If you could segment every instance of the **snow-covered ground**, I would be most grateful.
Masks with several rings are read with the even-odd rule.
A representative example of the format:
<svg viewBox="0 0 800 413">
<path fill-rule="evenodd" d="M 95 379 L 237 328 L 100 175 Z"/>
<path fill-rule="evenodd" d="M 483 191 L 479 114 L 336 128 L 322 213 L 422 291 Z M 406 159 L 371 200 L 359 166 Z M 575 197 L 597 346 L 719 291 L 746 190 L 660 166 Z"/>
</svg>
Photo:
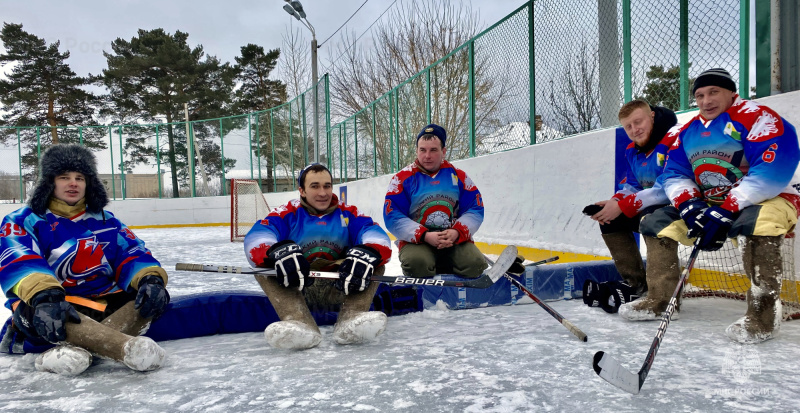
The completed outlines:
<svg viewBox="0 0 800 413">
<path fill-rule="evenodd" d="M 744 313 L 744 303 L 721 299 L 694 299 L 685 301 L 681 319 L 672 323 L 640 395 L 629 395 L 598 378 L 591 367 L 594 353 L 600 349 L 613 355 L 632 371 L 639 371 L 657 328 L 657 323 L 632 323 L 584 305 L 578 300 L 551 302 L 553 307 L 589 335 L 588 343 L 580 342 L 536 304 L 454 311 L 437 308 L 389 319 L 387 330 L 375 343 L 343 347 L 330 342 L 332 326 L 321 327 L 325 339 L 319 347 L 303 352 L 270 349 L 261 333 L 232 334 L 162 342 L 169 355 L 165 366 L 156 372 L 138 373 L 109 360 L 98 360 L 83 374 L 73 379 L 34 371 L 34 355 L 16 356 L 0 355 L 0 411 L 154 411 L 388 411 L 429 412 L 436 411 L 507 412 L 525 411 L 658 412 L 759 411 L 800 411 L 800 321 L 785 323 L 780 338 L 755 346 L 740 346 L 729 341 L 723 333 L 726 326 Z M 250 276 L 187 273 L 170 271 L 176 262 L 245 265 L 241 243 L 230 244 L 228 228 L 149 229 L 135 231 L 170 272 L 170 290 L 173 296 L 207 291 L 260 289 Z M 397 274 L 398 263 L 394 259 L 387 274 Z"/>
</svg>

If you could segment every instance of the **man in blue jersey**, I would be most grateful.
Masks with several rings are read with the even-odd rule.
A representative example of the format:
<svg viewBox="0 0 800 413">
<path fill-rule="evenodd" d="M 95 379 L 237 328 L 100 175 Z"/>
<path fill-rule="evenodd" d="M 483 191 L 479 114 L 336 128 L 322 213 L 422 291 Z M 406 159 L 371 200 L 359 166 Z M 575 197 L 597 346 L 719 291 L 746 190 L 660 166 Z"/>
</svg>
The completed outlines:
<svg viewBox="0 0 800 413">
<path fill-rule="evenodd" d="M 433 277 L 437 272 L 450 272 L 469 278 L 479 277 L 488 266 L 483 255 L 473 242 L 472 237 L 481 225 L 484 215 L 483 202 L 479 190 L 465 173 L 445 160 L 447 132 L 440 126 L 431 124 L 424 127 L 417 136 L 416 151 L 417 159 L 392 177 L 385 199 L 384 210 L 384 220 L 388 230 L 398 239 L 399 255 L 404 275 L 411 277 Z"/>
<path fill-rule="evenodd" d="M 666 164 L 667 152 L 677 136 L 677 119 L 673 111 L 663 107 L 653 106 L 638 98 L 625 104 L 620 108 L 618 116 L 621 126 L 631 141 L 625 151 L 627 170 L 625 176 L 619 184 L 619 189 L 611 199 L 587 206 L 583 212 L 599 223 L 603 239 L 624 282 L 598 286 L 589 279 L 584 289 L 584 301 L 590 305 L 599 305 L 607 312 L 616 313 L 621 303 L 637 298 L 647 290 L 646 276 L 641 255 L 633 233 L 638 232 L 641 218 L 670 203 L 659 180 Z"/>
<path fill-rule="evenodd" d="M 3 330 L 0 351 L 14 353 L 45 351 L 34 360 L 37 370 L 72 375 L 81 373 L 92 363 L 92 353 L 120 361 L 135 370 L 144 371 L 159 368 L 166 353 L 150 338 L 138 336 L 147 330 L 152 319 L 163 313 L 170 299 L 166 290 L 167 274 L 138 237 L 112 214 L 102 209 L 109 200 L 102 182 L 98 179 L 94 154 L 80 145 L 54 145 L 45 152 L 41 160 L 41 177 L 27 206 L 5 216 L 0 227 L 0 285 L 7 299 L 6 306 L 14 312 Z"/>
<path fill-rule="evenodd" d="M 369 217 L 361 214 L 355 206 L 346 206 L 332 193 L 332 177 L 329 170 L 322 164 L 311 164 L 301 171 L 298 178 L 300 198 L 274 209 L 268 216 L 253 226 L 244 239 L 244 250 L 250 265 L 275 269 L 278 277 L 268 277 L 256 275 L 256 279 L 269 299 L 281 321 L 270 324 L 264 332 L 270 346 L 287 349 L 305 349 L 317 346 L 322 338 L 320 331 L 310 312 L 303 295 L 310 287 L 314 288 L 314 278 L 309 277 L 309 271 L 338 271 L 340 278 L 334 282 L 335 287 L 345 295 L 333 334 L 334 341 L 340 344 L 359 343 L 372 340 L 385 331 L 386 315 L 379 311 L 368 311 L 378 286 L 371 282 L 372 275 L 382 275 L 391 255 L 390 241 L 384 230 Z"/>
<path fill-rule="evenodd" d="M 747 293 L 747 314 L 726 328 L 726 333 L 732 340 L 742 343 L 758 343 L 772 338 L 778 333 L 782 316 L 780 289 L 782 274 L 781 244 L 784 236 L 794 230 L 800 206 L 800 175 L 798 171 L 800 149 L 795 128 L 770 108 L 738 97 L 732 76 L 722 68 L 705 70 L 694 80 L 693 91 L 700 113 L 683 126 L 669 153 L 669 161 L 662 177 L 664 189 L 672 205 L 661 209 L 643 219 L 640 228 L 648 246 L 648 296 L 620 307 L 620 315 L 631 320 L 651 320 L 660 318 L 679 280 L 680 268 L 677 255 L 678 241 L 689 246 L 695 240 L 699 249 L 711 251 L 720 249 L 728 237 L 744 236 L 743 261 L 751 286 Z"/>
</svg>

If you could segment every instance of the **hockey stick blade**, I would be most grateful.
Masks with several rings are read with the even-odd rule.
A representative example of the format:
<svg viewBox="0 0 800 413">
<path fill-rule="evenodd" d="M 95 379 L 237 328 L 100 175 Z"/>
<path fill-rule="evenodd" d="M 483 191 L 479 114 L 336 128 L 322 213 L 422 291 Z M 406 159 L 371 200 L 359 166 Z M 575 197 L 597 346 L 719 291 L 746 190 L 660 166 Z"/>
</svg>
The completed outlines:
<svg viewBox="0 0 800 413">
<path fill-rule="evenodd" d="M 668 304 L 662 316 L 659 327 L 642 366 L 637 374 L 632 373 L 624 368 L 617 360 L 601 351 L 597 352 L 593 359 L 593 367 L 596 374 L 613 385 L 632 394 L 638 394 L 646 380 L 673 314 L 677 307 L 677 299 L 701 250 L 695 244 L 688 261 L 679 278 L 678 283 Z"/>
<path fill-rule="evenodd" d="M 594 370 L 599 376 L 613 385 L 632 394 L 638 394 L 644 381 L 638 374 L 632 373 L 626 369 L 613 357 L 602 351 L 598 351 L 594 356 L 593 363 Z"/>
<path fill-rule="evenodd" d="M 398 276 L 400 277 L 388 276 L 373 276 L 371 280 L 399 285 L 412 285 L 446 287 L 458 287 L 484 289 L 489 287 L 494 284 L 493 275 L 490 271 L 474 279 L 466 279 L 454 274 L 441 274 L 431 278 L 421 278 Z M 218 273 L 243 274 L 248 274 L 268 276 L 276 276 L 275 270 L 263 269 L 256 269 L 247 267 L 225 266 L 184 263 L 177 263 L 175 267 L 177 271 L 209 272 Z M 339 274 L 335 272 L 329 272 L 311 271 L 309 275 L 314 278 L 329 279 L 339 279 Z M 515 250 L 508 254 L 511 255 L 511 263 L 516 255 Z"/>
</svg>

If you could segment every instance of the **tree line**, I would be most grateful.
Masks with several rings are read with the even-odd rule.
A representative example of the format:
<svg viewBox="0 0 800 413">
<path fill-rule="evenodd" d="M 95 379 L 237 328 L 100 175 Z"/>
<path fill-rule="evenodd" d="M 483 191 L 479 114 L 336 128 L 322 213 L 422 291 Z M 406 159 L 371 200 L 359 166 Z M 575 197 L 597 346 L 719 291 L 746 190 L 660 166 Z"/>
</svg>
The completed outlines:
<svg viewBox="0 0 800 413">
<path fill-rule="evenodd" d="M 163 29 L 141 30 L 130 40 L 118 38 L 111 43 L 111 51 L 103 52 L 108 66 L 99 75 L 78 76 L 66 63 L 71 53 L 59 51 L 60 42 L 48 44 L 45 40 L 24 30 L 22 24 L 4 23 L 0 35 L 6 52 L 0 55 L 0 65 L 13 64 L 7 79 L 0 79 L 0 99 L 4 113 L 0 117 L 0 126 L 28 127 L 49 126 L 38 134 L 35 129 L 0 128 L 0 139 L 4 144 L 19 137 L 23 148 L 22 163 L 30 178 L 37 175 L 38 149 L 59 143 L 80 143 L 95 150 L 107 149 L 109 128 L 82 128 L 81 132 L 68 126 L 149 124 L 181 122 L 186 119 L 184 113 L 186 104 L 189 121 L 217 118 L 269 109 L 286 101 L 286 84 L 270 77 L 280 55 L 280 49 L 267 50 L 255 44 L 243 45 L 233 65 L 205 53 L 202 45 L 191 47 L 185 32 L 166 33 Z M 178 197 L 178 179 L 189 177 L 186 128 L 166 124 L 161 130 L 165 143 L 158 150 L 164 155 L 171 171 L 173 196 Z M 152 142 L 153 128 L 126 128 L 124 168 L 129 171 L 136 165 L 154 161 L 156 149 Z M 220 132 L 209 125 L 194 123 L 196 141 L 206 174 L 217 175 L 223 172 L 220 147 L 210 137 Z M 106 94 L 90 93 L 91 86 L 105 87 Z M 224 170 L 234 167 L 235 160 L 226 158 Z M 231 129 L 242 126 L 234 120 L 225 125 Z M 246 124 L 246 119 L 237 121 Z"/>
</svg>

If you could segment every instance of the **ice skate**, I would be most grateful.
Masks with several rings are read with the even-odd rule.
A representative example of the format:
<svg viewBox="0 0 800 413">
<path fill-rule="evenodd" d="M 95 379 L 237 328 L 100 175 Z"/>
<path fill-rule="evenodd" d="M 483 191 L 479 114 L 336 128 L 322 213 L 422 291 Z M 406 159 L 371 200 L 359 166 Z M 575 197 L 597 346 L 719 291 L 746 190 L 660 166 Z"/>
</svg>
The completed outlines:
<svg viewBox="0 0 800 413">
<path fill-rule="evenodd" d="M 378 337 L 385 330 L 387 323 L 387 317 L 383 312 L 375 311 L 358 313 L 348 320 L 337 322 L 334 328 L 333 339 L 336 343 L 344 345 L 362 343 L 371 341 Z"/>
<path fill-rule="evenodd" d="M 123 349 L 124 353 L 122 362 L 128 367 L 137 371 L 150 371 L 158 369 L 164 362 L 166 355 L 165 350 L 148 337 L 139 336 L 133 338 L 126 342 Z"/>
<path fill-rule="evenodd" d="M 268 343 L 274 348 L 298 350 L 307 349 L 315 347 L 321 342 L 322 337 L 319 331 L 300 321 L 293 320 L 275 322 L 269 325 L 264 331 L 264 335 Z"/>
<path fill-rule="evenodd" d="M 37 356 L 35 360 L 35 366 L 36 370 L 44 372 L 49 372 L 67 376 L 73 376 L 78 375 L 84 371 L 91 365 L 93 357 L 90 352 L 84 349 L 67 344 L 63 344 L 46 351 Z"/>
</svg>

